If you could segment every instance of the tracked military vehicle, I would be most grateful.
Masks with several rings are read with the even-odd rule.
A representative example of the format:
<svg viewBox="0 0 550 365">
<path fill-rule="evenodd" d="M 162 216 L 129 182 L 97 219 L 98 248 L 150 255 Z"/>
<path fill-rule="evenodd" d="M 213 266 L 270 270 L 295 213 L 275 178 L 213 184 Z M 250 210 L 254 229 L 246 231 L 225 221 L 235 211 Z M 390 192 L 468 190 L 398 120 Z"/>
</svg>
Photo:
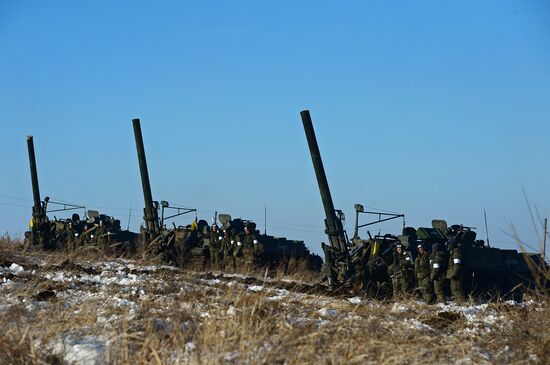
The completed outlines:
<svg viewBox="0 0 550 365">
<path fill-rule="evenodd" d="M 204 266 L 211 262 L 210 251 L 210 227 L 205 220 L 197 220 L 196 216 L 193 222 L 185 226 L 166 227 L 165 220 L 181 215 L 196 211 L 196 209 L 170 206 L 168 202 L 163 201 L 159 204 L 153 200 L 151 190 L 140 123 L 140 119 L 133 119 L 133 125 L 145 202 L 144 215 L 144 224 L 141 229 L 141 241 L 146 255 L 160 256 L 165 261 L 184 266 L 189 264 Z M 274 266 L 287 263 L 292 259 L 305 261 L 312 270 L 320 268 L 322 261 L 320 257 L 310 253 L 305 246 L 303 241 L 289 240 L 285 238 L 261 234 L 257 231 L 258 240 L 263 247 L 263 252 L 261 256 L 261 264 L 267 266 Z M 241 219 L 233 219 L 229 214 L 220 214 L 218 217 L 223 228 L 231 227 L 238 234 L 244 232 L 245 225 L 253 222 Z M 176 209 L 175 214 L 165 217 L 165 209 Z"/>
<path fill-rule="evenodd" d="M 263 248 L 260 260 L 262 266 L 275 267 L 280 265 L 287 266 L 292 260 L 297 261 L 301 260 L 306 264 L 306 268 L 316 271 L 320 270 L 322 265 L 322 259 L 317 255 L 310 253 L 303 241 L 295 240 L 290 240 L 284 237 L 277 237 L 262 233 L 255 228 L 256 224 L 249 220 L 245 220 L 238 218 L 234 219 L 228 214 L 220 214 L 218 218 L 220 222 L 222 230 L 233 229 L 236 235 L 243 234 L 245 225 L 252 226 L 259 243 Z"/>
<path fill-rule="evenodd" d="M 165 220 L 186 214 L 192 212 L 196 212 L 196 209 L 176 206 L 172 206 L 166 201 L 162 201 L 161 204 L 153 200 L 140 122 L 139 118 L 132 121 L 135 139 L 145 205 L 144 210 L 144 223 L 140 228 L 140 243 L 144 256 L 159 256 L 163 261 L 180 265 L 189 260 L 191 256 L 204 256 L 205 253 L 191 236 L 192 230 L 187 227 L 177 226 L 170 228 L 166 227 Z M 175 213 L 167 217 L 164 216 L 165 210 L 175 210 Z M 193 234 L 196 236 L 202 234 L 204 224 L 200 226 L 201 234 L 198 230 Z"/>
<path fill-rule="evenodd" d="M 491 297 L 502 296 L 518 300 L 522 298 L 522 293 L 525 288 L 534 288 L 537 272 L 542 268 L 548 270 L 538 254 L 521 253 L 514 249 L 503 249 L 491 247 L 483 240 L 477 240 L 477 235 L 474 228 L 456 224 L 448 226 L 446 220 L 432 220 L 432 227 L 421 227 L 416 230 L 417 240 L 432 245 L 439 244 L 448 248 L 455 246 L 460 247 L 464 259 L 463 268 L 464 286 L 465 292 L 477 297 Z"/>
<path fill-rule="evenodd" d="M 404 215 L 375 212 L 365 212 L 362 205 L 356 204 L 356 220 L 354 236 L 350 241 L 343 226 L 344 214 L 339 210 L 335 210 L 321 158 L 310 115 L 308 109 L 300 112 L 325 213 L 325 226 L 329 244 L 321 243 L 325 256 L 323 272 L 329 286 L 369 290 L 384 294 L 390 284 L 388 269 L 393 259 L 393 249 L 398 242 L 410 249 L 413 259 L 416 255 L 416 244 L 423 241 L 429 245 L 437 244 L 444 246 L 460 246 L 464 259 L 463 277 L 465 293 L 477 296 L 490 294 L 511 297 L 519 300 L 523 289 L 542 285 L 537 279 L 541 271 L 548 273 L 548 267 L 537 254 L 520 253 L 516 250 L 507 250 L 489 247 L 481 240 L 476 240 L 476 235 L 472 228 L 459 225 L 448 226 L 444 220 L 433 220 L 431 228 L 421 227 L 417 229 L 403 225 L 403 234 L 399 236 L 387 234 L 361 239 L 357 230 L 370 224 L 359 225 L 358 218 L 360 213 L 372 213 L 380 215 L 377 223 L 405 216 Z M 549 283 L 543 283 L 543 287 L 547 287 Z"/>
<path fill-rule="evenodd" d="M 30 230 L 25 233 L 25 242 L 27 247 L 37 246 L 46 250 L 63 249 L 73 249 L 79 246 L 93 244 L 102 244 L 104 249 L 115 247 L 120 252 L 135 245 L 137 234 L 120 228 L 120 221 L 112 217 L 99 214 L 99 212 L 90 210 L 81 217 L 77 213 L 73 213 L 71 218 L 49 218 L 48 213 L 62 212 L 78 210 L 85 210 L 84 206 L 52 201 L 46 196 L 42 202 L 40 195 L 33 138 L 32 136 L 27 136 L 27 140 L 33 197 L 32 217 L 29 226 Z M 55 209 L 48 209 L 53 205 Z"/>
</svg>

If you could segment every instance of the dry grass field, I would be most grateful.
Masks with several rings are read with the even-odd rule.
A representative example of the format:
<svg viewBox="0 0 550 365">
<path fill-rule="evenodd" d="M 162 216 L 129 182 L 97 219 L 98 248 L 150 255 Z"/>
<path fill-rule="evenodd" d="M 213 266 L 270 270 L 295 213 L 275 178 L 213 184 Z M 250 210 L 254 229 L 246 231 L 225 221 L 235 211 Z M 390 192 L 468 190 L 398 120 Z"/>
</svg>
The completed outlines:
<svg viewBox="0 0 550 365">
<path fill-rule="evenodd" d="M 102 257 L 99 253 L 81 252 L 77 254 L 33 252 L 24 252 L 18 243 L 3 240 L 0 246 L 0 364 L 419 364 L 548 364 L 550 357 L 550 302 L 547 297 L 529 296 L 523 303 L 509 302 L 427 305 L 412 299 L 400 302 L 380 301 L 351 294 L 334 296 L 323 294 L 308 284 L 312 279 L 311 274 L 277 275 L 269 277 L 260 273 L 226 273 L 183 270 L 153 262 Z"/>
</svg>

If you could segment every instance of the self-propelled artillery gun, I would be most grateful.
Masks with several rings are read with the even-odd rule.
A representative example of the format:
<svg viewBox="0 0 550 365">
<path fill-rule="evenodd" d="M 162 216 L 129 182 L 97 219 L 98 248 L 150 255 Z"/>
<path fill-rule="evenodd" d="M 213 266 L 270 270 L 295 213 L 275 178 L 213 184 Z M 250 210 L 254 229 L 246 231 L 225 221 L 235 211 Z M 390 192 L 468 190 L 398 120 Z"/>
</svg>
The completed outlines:
<svg viewBox="0 0 550 365">
<path fill-rule="evenodd" d="M 29 231 L 25 232 L 25 243 L 27 247 L 39 247 L 46 250 L 65 249 L 74 249 L 80 246 L 89 245 L 97 245 L 104 249 L 115 249 L 119 252 L 132 247 L 135 243 L 137 235 L 127 230 L 123 230 L 120 225 L 120 221 L 116 219 L 93 210 L 86 211 L 84 206 L 54 201 L 47 197 L 41 201 L 33 137 L 27 135 L 27 141 L 33 197 L 32 217 L 29 224 Z M 82 217 L 77 213 L 72 213 L 71 218 L 59 218 L 55 216 L 51 220 L 48 214 L 59 212 L 75 211 L 76 210 L 84 210 Z"/>
<path fill-rule="evenodd" d="M 547 288 L 549 283 L 539 280 L 548 276 L 548 266 L 538 255 L 491 247 L 482 240 L 476 240 L 476 233 L 472 228 L 461 225 L 448 226 L 445 220 L 434 220 L 431 227 L 421 227 L 417 229 L 403 225 L 402 235 L 377 235 L 372 237 L 369 232 L 367 240 L 359 236 L 358 228 L 392 219 L 401 218 L 405 215 L 374 212 L 365 212 L 363 205 L 355 204 L 356 216 L 355 230 L 353 238 L 349 240 L 344 227 L 344 214 L 334 207 L 311 119 L 309 111 L 305 110 L 300 113 L 325 213 L 325 230 L 329 244 L 321 243 L 325 258 L 323 273 L 330 286 L 338 288 L 349 288 L 365 290 L 379 294 L 388 294 L 387 288 L 391 285 L 388 269 L 394 260 L 394 248 L 399 244 L 405 246 L 414 260 L 418 245 L 422 244 L 428 249 L 437 244 L 439 248 L 449 253 L 458 248 L 461 252 L 461 259 L 454 259 L 461 269 L 452 271 L 452 275 L 460 275 L 464 286 L 464 293 L 477 297 L 490 295 L 491 297 L 502 296 L 520 299 L 524 289 L 535 287 Z M 358 216 L 362 213 L 379 214 L 378 220 L 372 223 L 360 225 Z M 447 271 L 447 281 L 455 279 Z"/>
<path fill-rule="evenodd" d="M 144 223 L 141 228 L 140 240 L 146 256 L 160 256 L 164 261 L 183 266 L 189 265 L 203 267 L 208 264 L 212 267 L 218 256 L 224 254 L 220 243 L 224 234 L 231 234 L 236 237 L 244 234 L 245 226 L 254 227 L 257 244 L 262 247 L 258 263 L 262 266 L 276 266 L 294 261 L 304 260 L 308 268 L 316 269 L 320 267 L 322 261 L 319 256 L 310 253 L 303 241 L 291 240 L 259 233 L 255 228 L 255 224 L 251 221 L 238 218 L 234 219 L 228 214 L 215 215 L 214 224 L 219 219 L 221 227 L 218 235 L 212 233 L 212 228 L 206 220 L 198 220 L 196 216 L 196 209 L 174 206 L 165 201 L 160 203 L 153 201 L 141 128 L 140 119 L 133 119 L 133 125 L 145 204 L 144 213 Z M 188 225 L 167 227 L 165 222 L 169 219 L 195 211 L 195 219 Z M 225 252 L 238 255 L 240 251 L 239 246 Z M 166 215 L 167 209 L 171 209 L 172 214 Z M 233 240 L 233 245 L 238 246 L 238 240 Z"/>
</svg>

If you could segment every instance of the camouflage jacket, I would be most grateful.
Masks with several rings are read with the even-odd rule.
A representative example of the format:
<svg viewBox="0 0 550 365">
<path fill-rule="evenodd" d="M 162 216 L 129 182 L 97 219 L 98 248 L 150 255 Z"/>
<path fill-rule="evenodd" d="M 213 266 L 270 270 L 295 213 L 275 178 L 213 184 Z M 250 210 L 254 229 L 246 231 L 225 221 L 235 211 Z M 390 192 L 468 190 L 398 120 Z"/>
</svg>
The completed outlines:
<svg viewBox="0 0 550 365">
<path fill-rule="evenodd" d="M 244 255 L 243 254 L 243 244 L 244 238 L 242 233 L 237 233 L 232 239 L 232 248 L 233 254 L 235 257 Z"/>
<path fill-rule="evenodd" d="M 431 271 L 430 262 L 430 255 L 427 253 L 420 254 L 420 252 L 416 258 L 414 265 L 415 269 L 415 275 L 418 281 L 431 277 L 430 276 Z"/>
<path fill-rule="evenodd" d="M 394 259 L 392 265 L 392 269 L 391 271 L 395 277 L 400 277 L 406 275 L 408 270 L 412 268 L 411 258 L 410 254 L 406 251 L 401 254 L 394 253 Z"/>
<path fill-rule="evenodd" d="M 220 231 L 211 231 L 209 235 L 209 244 L 210 248 L 216 251 L 219 251 L 223 249 L 222 246 L 222 241 L 224 237 Z"/>
<path fill-rule="evenodd" d="M 233 240 L 231 236 L 229 235 L 228 235 L 224 237 L 223 238 L 221 242 L 221 250 L 223 251 L 224 255 L 232 255 L 233 250 L 233 246 L 232 242 Z"/>
<path fill-rule="evenodd" d="M 448 261 L 447 279 L 458 279 L 462 273 L 463 261 L 463 256 L 462 251 L 460 247 L 456 247 L 451 250 Z"/>
<path fill-rule="evenodd" d="M 431 272 L 430 276 L 432 280 L 436 279 L 437 280 L 445 279 L 445 275 L 447 267 L 447 251 L 440 249 L 440 250 L 433 252 L 430 257 L 431 261 Z"/>
<path fill-rule="evenodd" d="M 263 247 L 259 241 L 258 242 L 257 237 L 255 233 L 252 233 L 248 235 L 245 235 L 243 242 L 243 248 L 246 252 L 255 256 L 257 256 L 263 253 Z"/>
</svg>

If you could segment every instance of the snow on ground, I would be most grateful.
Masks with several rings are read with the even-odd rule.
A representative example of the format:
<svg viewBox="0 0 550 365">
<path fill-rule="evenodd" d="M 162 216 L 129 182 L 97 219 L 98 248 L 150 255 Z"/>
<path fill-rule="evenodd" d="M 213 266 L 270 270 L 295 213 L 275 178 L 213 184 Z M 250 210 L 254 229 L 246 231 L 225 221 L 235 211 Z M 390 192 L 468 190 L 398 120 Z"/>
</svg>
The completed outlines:
<svg viewBox="0 0 550 365">
<path fill-rule="evenodd" d="M 75 338 L 69 334 L 66 337 L 60 338 L 54 343 L 50 345 L 53 354 L 59 355 L 63 356 L 64 361 L 69 364 L 88 365 L 99 365 L 104 363 L 104 355 L 107 345 L 105 339 L 99 336 L 86 336 L 79 338 Z"/>
<path fill-rule="evenodd" d="M 335 324 L 344 323 L 348 326 L 375 326 L 396 333 L 401 331 L 411 337 L 420 336 L 460 336 L 469 340 L 499 331 L 509 331 L 514 323 L 495 306 L 487 303 L 462 305 L 454 303 L 430 305 L 414 300 L 391 303 L 376 301 L 360 296 L 334 297 L 276 287 L 277 281 L 237 274 L 221 273 L 215 276 L 209 273 L 187 273 L 168 265 L 143 265 L 130 260 L 112 260 L 103 262 L 77 261 L 70 265 L 51 265 L 41 262 L 30 270 L 25 269 L 25 262 L 12 263 L 8 266 L 0 266 L 0 315 L 4 316 L 17 306 L 23 305 L 29 316 L 45 315 L 54 308 L 61 308 L 77 318 L 85 318 L 87 322 L 63 333 L 42 345 L 63 358 L 65 363 L 101 364 L 112 339 L 107 334 L 128 321 L 139 323 L 138 327 L 150 324 L 156 332 L 169 334 L 179 329 L 183 331 L 194 327 L 192 321 L 183 318 L 178 323 L 171 317 L 175 304 L 190 317 L 200 322 L 236 318 L 243 309 L 232 302 L 223 301 L 227 292 L 253 296 L 258 303 L 285 308 L 282 320 L 289 329 L 306 328 L 320 329 Z M 475 341 L 472 349 L 455 362 L 465 364 L 474 363 L 480 359 L 487 361 L 504 358 L 515 350 L 505 347 L 497 352 L 475 347 Z M 197 350 L 194 342 L 189 340 L 181 350 L 174 350 L 171 357 L 175 363 L 188 363 Z M 510 301 L 501 304 L 513 309 L 540 309 L 540 303 L 533 301 L 518 303 Z M 226 362 L 237 362 L 241 355 L 238 350 L 223 354 Z M 30 293 L 23 298 L 19 292 L 23 287 Z M 91 328 L 99 328 L 102 334 L 92 334 Z M 284 278 L 283 283 L 304 284 Z M 94 308 L 93 316 L 85 312 L 90 306 Z M 262 351 L 269 351 L 271 344 L 266 343 Z M 209 301 L 197 301 L 202 295 Z M 36 287 L 26 286 L 31 280 Z M 149 322 L 139 322 L 148 317 Z"/>
</svg>

